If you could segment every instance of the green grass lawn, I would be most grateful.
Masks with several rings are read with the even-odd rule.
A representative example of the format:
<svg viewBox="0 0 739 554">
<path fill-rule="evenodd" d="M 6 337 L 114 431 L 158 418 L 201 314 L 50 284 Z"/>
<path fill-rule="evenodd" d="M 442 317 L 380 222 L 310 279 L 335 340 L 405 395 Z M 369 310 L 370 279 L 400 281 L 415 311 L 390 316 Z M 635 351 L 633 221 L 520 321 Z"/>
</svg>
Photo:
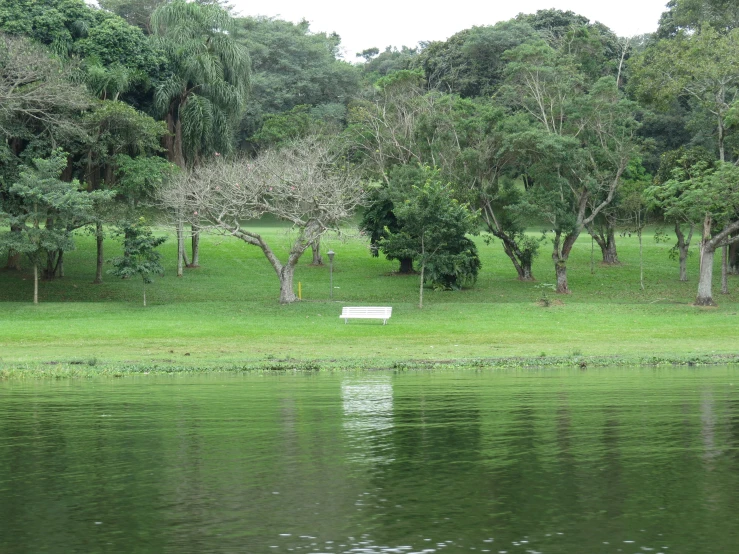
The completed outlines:
<svg viewBox="0 0 739 554">
<path fill-rule="evenodd" d="M 739 352 L 739 278 L 730 276 L 730 295 L 720 294 L 718 265 L 714 296 L 719 308 L 692 307 L 697 285 L 697 253 L 690 258 L 688 283 L 679 283 L 677 263 L 668 258 L 669 245 L 655 243 L 651 234 L 645 237 L 645 291 L 640 290 L 637 237 L 617 237 L 621 266 L 600 266 L 597 246 L 592 274 L 590 236 L 582 235 L 569 262 L 570 296 L 559 296 L 539 285 L 554 282 L 549 242 L 544 242 L 534 268 L 537 283 L 519 282 L 499 243 L 478 242 L 483 266 L 477 285 L 469 290 L 445 292 L 425 291 L 424 310 L 418 310 L 418 276 L 394 276 L 395 263 L 369 256 L 368 244 L 349 229 L 344 237 L 330 235 L 323 241 L 323 250 L 334 249 L 334 299 L 329 301 L 329 267 L 312 267 L 307 253 L 295 274 L 302 287 L 303 302 L 280 306 L 278 279 L 260 251 L 233 238 L 210 235 L 202 238 L 201 268 L 187 270 L 183 279 L 175 276 L 175 242 L 172 236 L 162 248 L 167 273 L 147 289 L 149 307 L 142 307 L 140 280 L 121 281 L 107 275 L 104 284 L 94 286 L 94 240 L 84 234 L 77 238 L 78 249 L 65 255 L 65 278 L 40 284 L 40 305 L 33 306 L 31 272 L 0 271 L 0 363 L 10 366 L 89 360 L 112 364 L 210 365 L 308 359 L 378 368 L 407 360 L 450 361 L 477 358 L 562 356 L 685 357 Z M 339 320 L 342 305 L 392 305 L 393 317 L 385 327 L 378 320 Z M 271 242 L 283 254 L 291 241 L 288 232 L 276 226 L 263 227 Z M 119 255 L 120 245 L 108 239 L 106 257 Z M 540 301 L 544 290 L 552 303 L 546 308 Z"/>
</svg>

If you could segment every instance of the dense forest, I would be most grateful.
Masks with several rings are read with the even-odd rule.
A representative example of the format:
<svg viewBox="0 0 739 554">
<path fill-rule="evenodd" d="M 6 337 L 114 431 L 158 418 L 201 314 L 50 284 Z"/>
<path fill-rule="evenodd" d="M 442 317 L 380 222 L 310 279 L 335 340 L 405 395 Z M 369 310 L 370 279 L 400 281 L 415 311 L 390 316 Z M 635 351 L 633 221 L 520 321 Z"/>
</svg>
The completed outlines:
<svg viewBox="0 0 739 554">
<path fill-rule="evenodd" d="M 415 48 L 369 48 L 350 61 L 341 59 L 339 35 L 311 31 L 307 22 L 296 24 L 272 18 L 239 17 L 218 1 L 101 0 L 99 9 L 79 0 L 4 0 L 0 8 L 0 254 L 9 271 L 33 267 L 35 281 L 64 277 L 64 253 L 74 247 L 74 234 L 84 228 L 97 237 L 97 283 L 104 279 L 105 238 L 120 234 L 125 252 L 114 260 L 115 275 L 148 277 L 161 269 L 150 225 L 166 225 L 177 231 L 178 275 L 199 264 L 200 232 L 217 231 L 261 248 L 280 280 L 280 302 L 294 302 L 293 271 L 304 252 L 311 250 L 315 264 L 321 264 L 320 236 L 358 214 L 374 254 L 398 261 L 399 272 L 419 272 L 425 285 L 442 290 L 473 286 L 481 267 L 472 235 L 484 234 L 502 246 L 519 280 L 534 280 L 532 261 L 550 246 L 558 293 L 569 293 L 566 264 L 579 236 L 589 234 L 601 249 L 603 264 L 618 264 L 618 232 L 642 233 L 646 225 L 657 224 L 657 238 L 675 242 L 676 278 L 687 281 L 686 262 L 690 247 L 700 246 L 700 268 L 696 304 L 712 305 L 714 256 L 721 255 L 723 289 L 730 273 L 739 273 L 739 91 L 739 0 L 670 0 L 654 34 L 620 38 L 604 25 L 568 11 L 547 10 L 461 31 L 445 41 L 424 43 Z M 282 259 L 248 223 L 268 214 L 296 228 L 293 245 Z"/>
</svg>

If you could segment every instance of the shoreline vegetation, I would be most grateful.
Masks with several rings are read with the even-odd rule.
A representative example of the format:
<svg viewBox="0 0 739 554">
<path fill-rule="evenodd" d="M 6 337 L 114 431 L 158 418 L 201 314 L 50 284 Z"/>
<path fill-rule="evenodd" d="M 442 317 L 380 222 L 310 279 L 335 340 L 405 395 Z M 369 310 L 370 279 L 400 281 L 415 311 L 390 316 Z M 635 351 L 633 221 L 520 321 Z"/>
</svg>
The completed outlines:
<svg viewBox="0 0 739 554">
<path fill-rule="evenodd" d="M 591 256 L 591 241 L 584 237 L 576 243 L 570 263 L 572 295 L 555 294 L 550 287 L 552 268 L 544 245 L 533 266 L 536 283 L 519 281 L 499 244 L 487 245 L 482 237 L 475 237 L 483 265 L 476 285 L 466 290 L 438 292 L 428 289 L 424 309 L 417 309 L 418 274 L 398 275 L 396 262 L 370 256 L 366 239 L 350 229 L 323 237 L 322 250 L 336 250 L 333 272 L 334 298 L 329 300 L 329 265 L 310 265 L 310 256 L 304 256 L 296 268 L 296 285 L 301 284 L 303 301 L 287 305 L 278 304 L 279 283 L 262 253 L 225 236 L 203 235 L 201 268 L 187 270 L 182 278 L 176 277 L 176 242 L 164 227 L 156 232 L 169 238 L 161 248 L 166 273 L 149 286 L 149 307 L 140 306 L 140 282 L 106 275 L 103 284 L 95 284 L 95 237 L 83 234 L 76 236 L 77 249 L 65 255 L 65 277 L 40 283 L 40 304 L 33 306 L 30 270 L 0 271 L 0 379 L 53 378 L 163 374 L 369 370 L 499 369 L 738 365 L 739 305 L 739 277 L 729 276 L 729 295 L 716 295 L 718 307 L 694 307 L 699 257 L 693 254 L 688 261 L 689 282 L 679 282 L 677 262 L 669 259 L 670 244 L 653 241 L 652 230 L 644 237 L 645 290 L 640 289 L 639 248 L 635 236 L 617 236 L 620 264 L 610 266 Z M 341 307 L 355 305 L 392 305 L 393 316 L 386 326 L 373 320 L 341 321 Z M 290 230 L 264 221 L 260 230 L 283 248 L 290 248 Z M 106 240 L 106 257 L 116 257 L 121 246 L 114 240 Z"/>
<path fill-rule="evenodd" d="M 739 354 L 711 354 L 692 356 L 645 356 L 641 357 L 601 356 L 558 356 L 487 358 L 444 360 L 409 360 L 397 361 L 370 359 L 340 360 L 266 360 L 242 363 L 203 365 L 178 365 L 162 363 L 114 363 L 100 361 L 96 359 L 40 362 L 29 364 L 4 364 L 0 369 L 0 380 L 37 378 L 55 379 L 159 375 L 182 376 L 210 373 L 225 374 L 260 373 L 297 373 L 355 371 L 395 371 L 471 370 L 475 371 L 516 370 L 543 370 L 621 368 L 646 368 L 739 366 Z"/>
</svg>

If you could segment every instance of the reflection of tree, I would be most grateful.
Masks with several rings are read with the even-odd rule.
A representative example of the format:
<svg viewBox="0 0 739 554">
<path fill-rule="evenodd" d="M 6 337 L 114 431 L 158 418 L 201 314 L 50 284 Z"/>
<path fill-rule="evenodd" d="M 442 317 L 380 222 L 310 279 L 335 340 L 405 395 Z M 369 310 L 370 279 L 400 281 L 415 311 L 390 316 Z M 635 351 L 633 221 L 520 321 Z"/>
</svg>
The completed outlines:
<svg viewBox="0 0 739 554">
<path fill-rule="evenodd" d="M 159 485 L 163 469 L 153 458 L 160 450 L 160 428 L 151 428 L 148 432 L 130 435 L 135 423 L 125 416 L 143 409 L 135 400 L 123 404 L 118 397 L 101 394 L 99 384 L 44 388 L 37 384 L 17 388 L 11 397 L 0 391 L 3 401 L 0 408 L 0 552 L 67 552 L 138 551 L 140 547 L 163 553 L 166 539 L 162 534 L 150 532 L 163 525 L 156 501 L 161 491 Z M 100 521 L 99 533 L 91 532 Z"/>
<path fill-rule="evenodd" d="M 365 500 L 368 506 L 363 518 L 369 517 L 377 525 L 373 537 L 375 544 L 399 545 L 424 544 L 423 538 L 444 536 L 449 539 L 455 531 L 475 529 L 474 534 L 485 533 L 487 514 L 477 512 L 478 497 L 489 489 L 479 465 L 481 445 L 479 402 L 474 390 L 445 391 L 437 386 L 407 386 L 400 389 L 394 381 L 393 400 L 392 434 L 377 442 L 371 455 L 383 455 L 386 461 L 380 469 L 376 467 L 371 479 L 372 497 Z"/>
<path fill-rule="evenodd" d="M 353 377 L 324 375 L 170 378 L 149 382 L 123 380 L 44 384 L 0 383 L 0 552 L 190 552 L 265 552 L 279 540 L 281 547 L 317 551 L 347 543 L 356 552 L 411 545 L 417 550 L 450 540 L 445 551 L 514 550 L 514 540 L 537 552 L 577 552 L 609 542 L 635 540 L 634 549 L 670 546 L 672 551 L 722 554 L 735 551 L 739 456 L 739 406 L 733 370 L 711 376 L 673 369 L 669 373 L 607 370 L 555 375 L 488 374 L 372 375 Z"/>
</svg>

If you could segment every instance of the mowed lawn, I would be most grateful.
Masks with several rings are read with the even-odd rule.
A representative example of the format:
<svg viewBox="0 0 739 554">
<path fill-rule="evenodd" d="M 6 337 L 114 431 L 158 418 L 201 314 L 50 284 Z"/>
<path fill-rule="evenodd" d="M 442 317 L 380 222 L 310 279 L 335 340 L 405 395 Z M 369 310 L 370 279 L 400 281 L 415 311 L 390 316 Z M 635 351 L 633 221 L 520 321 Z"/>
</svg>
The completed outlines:
<svg viewBox="0 0 739 554">
<path fill-rule="evenodd" d="M 720 294 L 718 255 L 714 295 L 718 308 L 692 307 L 697 285 L 697 252 L 690 259 L 688 283 L 679 283 L 677 262 L 669 259 L 670 244 L 656 244 L 651 233 L 644 237 L 645 291 L 639 287 L 639 250 L 636 236 L 617 237 L 621 266 L 601 266 L 598 246 L 591 272 L 591 239 L 582 235 L 569 262 L 570 296 L 555 295 L 546 285 L 553 282 L 550 240 L 544 241 L 533 269 L 538 282 L 519 282 L 499 242 L 477 241 L 483 265 L 477 285 L 469 290 L 440 292 L 425 290 L 423 310 L 418 309 L 418 276 L 395 276 L 396 263 L 370 256 L 366 240 L 350 229 L 343 235 L 328 235 L 323 242 L 323 251 L 334 249 L 334 296 L 329 300 L 329 266 L 310 267 L 310 252 L 306 253 L 296 273 L 296 289 L 301 282 L 303 301 L 292 305 L 279 305 L 277 277 L 260 250 L 229 237 L 208 235 L 202 239 L 201 268 L 186 270 L 184 278 L 176 278 L 174 237 L 161 248 L 167 273 L 146 289 L 149 307 L 142 307 L 141 280 L 119 280 L 107 274 L 102 285 L 93 285 L 95 254 L 92 236 L 77 236 L 78 249 L 65 255 L 65 278 L 40 284 L 40 305 L 32 305 L 32 273 L 0 271 L 0 364 L 63 362 L 93 359 L 108 363 L 212 364 L 269 360 L 362 360 L 361 365 L 383 367 L 401 360 L 448 360 L 518 356 L 673 356 L 739 352 L 739 277 L 729 277 L 729 295 Z M 354 320 L 346 324 L 338 318 L 343 305 L 392 305 L 393 315 L 387 326 L 376 320 Z M 268 224 L 261 229 L 282 255 L 287 251 L 291 237 L 289 230 Z M 119 254 L 120 245 L 113 239 L 106 240 L 106 259 Z"/>
</svg>

